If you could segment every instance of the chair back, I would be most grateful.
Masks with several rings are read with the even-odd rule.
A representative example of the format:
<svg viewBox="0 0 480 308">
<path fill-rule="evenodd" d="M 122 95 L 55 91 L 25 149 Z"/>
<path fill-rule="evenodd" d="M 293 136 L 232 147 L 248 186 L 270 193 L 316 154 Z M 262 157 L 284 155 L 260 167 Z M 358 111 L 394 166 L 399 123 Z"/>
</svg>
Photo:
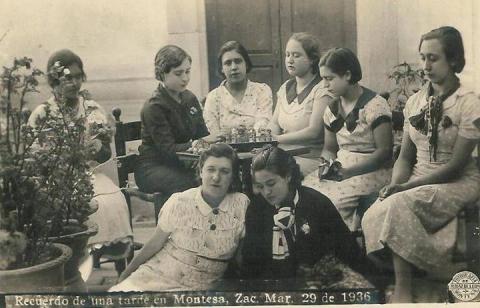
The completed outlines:
<svg viewBox="0 0 480 308">
<path fill-rule="evenodd" d="M 115 107 L 112 111 L 113 117 L 114 115 L 116 129 L 114 138 L 115 148 L 117 157 L 117 168 L 120 187 L 125 187 L 128 182 L 128 174 L 134 172 L 138 159 L 138 153 L 127 153 L 127 148 L 126 146 L 127 142 L 136 141 L 141 139 L 141 121 L 136 121 L 124 123 L 120 120 L 121 112 L 121 108 Z"/>
</svg>

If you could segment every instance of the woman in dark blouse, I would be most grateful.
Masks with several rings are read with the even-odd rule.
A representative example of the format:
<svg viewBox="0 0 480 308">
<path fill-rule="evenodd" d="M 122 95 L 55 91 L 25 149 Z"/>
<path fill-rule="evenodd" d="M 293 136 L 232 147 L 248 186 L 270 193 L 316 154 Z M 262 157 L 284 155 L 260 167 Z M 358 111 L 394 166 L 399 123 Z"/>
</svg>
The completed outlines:
<svg viewBox="0 0 480 308">
<path fill-rule="evenodd" d="M 370 275 L 372 268 L 371 263 L 365 258 L 356 242 L 332 202 L 324 195 L 312 189 L 301 185 L 303 178 L 298 165 L 293 157 L 283 150 L 275 147 L 267 147 L 254 157 L 252 164 L 252 173 L 254 181 L 255 189 L 259 194 L 254 197 L 247 211 L 246 218 L 246 234 L 242 251 L 242 275 L 248 279 L 269 279 L 286 281 L 285 288 L 292 288 L 291 280 L 301 275 L 314 275 L 321 276 L 322 263 L 333 258 L 359 272 Z"/>
<path fill-rule="evenodd" d="M 197 185 L 193 170 L 187 168 L 179 159 L 176 152 L 185 151 L 197 143 L 199 139 L 209 134 L 202 115 L 202 110 L 198 101 L 194 94 L 186 89 L 190 79 L 191 58 L 180 46 L 168 45 L 159 50 L 155 58 L 155 78 L 161 82 L 151 97 L 144 105 L 141 112 L 142 130 L 142 143 L 139 148 L 140 161 L 135 171 L 135 180 L 141 190 L 147 192 L 163 192 L 168 196 L 175 192 L 183 191 Z"/>
</svg>

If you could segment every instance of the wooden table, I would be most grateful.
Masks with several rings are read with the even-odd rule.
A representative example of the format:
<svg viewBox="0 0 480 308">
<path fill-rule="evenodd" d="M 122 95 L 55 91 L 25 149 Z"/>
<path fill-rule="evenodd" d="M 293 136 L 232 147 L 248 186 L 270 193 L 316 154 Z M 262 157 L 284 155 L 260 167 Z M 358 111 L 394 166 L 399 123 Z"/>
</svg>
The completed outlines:
<svg viewBox="0 0 480 308">
<path fill-rule="evenodd" d="M 251 197 L 253 193 L 252 188 L 252 183 L 251 170 L 250 169 L 252 158 L 256 155 L 250 152 L 239 152 L 238 154 L 240 161 L 240 166 L 242 185 L 242 189 L 244 193 Z M 280 144 L 278 147 L 284 150 L 293 156 L 301 155 L 306 154 L 310 152 L 310 147 L 305 145 Z M 182 161 L 196 161 L 200 155 L 187 152 L 177 152 L 177 154 Z"/>
</svg>

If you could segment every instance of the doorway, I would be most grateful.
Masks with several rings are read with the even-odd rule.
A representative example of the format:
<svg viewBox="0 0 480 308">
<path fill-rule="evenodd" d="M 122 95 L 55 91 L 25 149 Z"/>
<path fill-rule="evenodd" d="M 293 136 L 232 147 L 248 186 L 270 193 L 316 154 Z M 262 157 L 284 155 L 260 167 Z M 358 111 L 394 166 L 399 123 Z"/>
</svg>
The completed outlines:
<svg viewBox="0 0 480 308">
<path fill-rule="evenodd" d="M 236 40 L 243 44 L 248 51 L 252 61 L 253 67 L 248 77 L 253 81 L 263 82 L 269 85 L 274 93 L 278 90 L 281 84 L 289 77 L 284 64 L 284 49 L 290 35 L 295 32 L 309 32 L 319 37 L 321 52 L 337 46 L 347 47 L 356 52 L 356 23 L 355 0 L 214 0 L 205 0 L 206 10 L 207 41 L 209 76 L 209 86 L 210 90 L 218 86 L 222 80 L 221 76 L 217 73 L 217 51 L 223 43 L 230 40 Z"/>
</svg>

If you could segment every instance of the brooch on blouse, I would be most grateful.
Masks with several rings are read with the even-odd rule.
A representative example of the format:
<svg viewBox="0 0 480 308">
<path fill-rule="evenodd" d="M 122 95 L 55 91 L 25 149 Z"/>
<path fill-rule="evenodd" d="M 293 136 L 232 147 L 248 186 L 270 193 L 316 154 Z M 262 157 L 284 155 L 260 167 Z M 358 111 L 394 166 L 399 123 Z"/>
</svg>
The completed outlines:
<svg viewBox="0 0 480 308">
<path fill-rule="evenodd" d="M 310 232 L 310 227 L 307 221 L 306 223 L 304 223 L 301 227 L 301 231 L 306 235 L 308 235 Z"/>
<path fill-rule="evenodd" d="M 190 109 L 190 113 L 191 115 L 195 115 L 198 111 L 196 107 L 191 107 Z"/>
<path fill-rule="evenodd" d="M 453 123 L 450 117 L 446 116 L 444 116 L 442 123 L 442 127 L 445 129 L 451 127 Z"/>
</svg>

